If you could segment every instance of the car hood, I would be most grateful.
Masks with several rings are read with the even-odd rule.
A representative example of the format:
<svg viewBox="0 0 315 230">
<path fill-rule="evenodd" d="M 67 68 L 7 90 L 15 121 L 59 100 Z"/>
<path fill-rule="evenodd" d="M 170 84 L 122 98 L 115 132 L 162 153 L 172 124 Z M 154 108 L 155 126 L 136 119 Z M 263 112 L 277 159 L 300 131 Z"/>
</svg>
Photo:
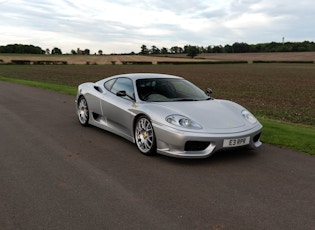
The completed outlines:
<svg viewBox="0 0 315 230">
<path fill-rule="evenodd" d="M 159 103 L 161 102 L 148 103 L 146 104 L 147 112 L 153 121 L 165 124 L 174 127 L 168 123 L 167 123 L 165 119 L 167 116 L 176 114 L 188 117 L 202 126 L 202 130 L 193 130 L 196 132 L 209 132 L 214 133 L 237 132 L 243 131 L 254 127 L 250 124 L 243 118 L 241 112 L 245 109 L 241 106 L 233 102 L 224 100 L 208 100 L 206 101 L 199 101 L 167 102 Z M 188 130 L 184 128 L 178 127 L 176 128 L 187 131 Z"/>
</svg>

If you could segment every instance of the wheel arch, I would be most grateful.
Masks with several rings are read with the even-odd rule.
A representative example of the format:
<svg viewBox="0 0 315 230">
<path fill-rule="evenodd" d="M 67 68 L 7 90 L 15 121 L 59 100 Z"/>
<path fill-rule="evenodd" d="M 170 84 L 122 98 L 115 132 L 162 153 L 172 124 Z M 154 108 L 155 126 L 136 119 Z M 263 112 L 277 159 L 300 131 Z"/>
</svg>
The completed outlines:
<svg viewBox="0 0 315 230">
<path fill-rule="evenodd" d="M 77 97 L 76 103 L 78 107 L 79 102 L 82 97 L 84 97 L 84 95 L 83 94 L 79 94 Z"/>
<path fill-rule="evenodd" d="M 81 125 L 85 126 L 89 126 L 90 115 L 90 111 L 89 109 L 87 100 L 85 96 L 83 95 L 78 95 L 76 102 L 77 114 L 79 120 L 81 124 Z M 83 99 L 84 99 L 86 108 L 82 108 L 80 104 L 82 100 Z M 86 118 L 81 118 L 81 116 L 83 116 Z M 82 111 L 85 115 L 81 114 Z M 87 113 L 84 111 L 87 110 Z"/>
</svg>

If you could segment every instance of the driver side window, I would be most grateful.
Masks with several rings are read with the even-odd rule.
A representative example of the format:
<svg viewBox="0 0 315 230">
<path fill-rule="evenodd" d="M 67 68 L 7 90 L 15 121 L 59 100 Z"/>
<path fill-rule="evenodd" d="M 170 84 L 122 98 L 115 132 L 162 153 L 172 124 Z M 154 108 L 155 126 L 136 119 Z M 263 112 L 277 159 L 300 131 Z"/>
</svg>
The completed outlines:
<svg viewBox="0 0 315 230">
<path fill-rule="evenodd" d="M 125 91 L 127 95 L 133 98 L 134 98 L 134 91 L 133 82 L 128 78 L 118 78 L 114 83 L 112 86 L 110 91 L 115 94 L 120 91 Z M 123 98 L 129 99 L 131 98 L 127 97 L 127 96 Z"/>
</svg>

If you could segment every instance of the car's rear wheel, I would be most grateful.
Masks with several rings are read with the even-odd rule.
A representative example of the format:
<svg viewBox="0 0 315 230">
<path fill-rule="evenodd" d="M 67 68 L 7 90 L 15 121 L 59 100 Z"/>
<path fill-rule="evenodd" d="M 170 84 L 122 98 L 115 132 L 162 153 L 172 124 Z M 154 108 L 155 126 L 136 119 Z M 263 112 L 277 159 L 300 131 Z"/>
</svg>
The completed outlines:
<svg viewBox="0 0 315 230">
<path fill-rule="evenodd" d="M 156 152 L 156 140 L 152 124 L 147 116 L 141 116 L 137 119 L 135 127 L 135 141 L 138 148 L 142 154 L 149 155 L 154 155 Z"/>
<path fill-rule="evenodd" d="M 88 126 L 89 122 L 89 111 L 87 102 L 84 96 L 81 96 L 78 100 L 77 113 L 80 124 L 84 126 Z"/>
</svg>

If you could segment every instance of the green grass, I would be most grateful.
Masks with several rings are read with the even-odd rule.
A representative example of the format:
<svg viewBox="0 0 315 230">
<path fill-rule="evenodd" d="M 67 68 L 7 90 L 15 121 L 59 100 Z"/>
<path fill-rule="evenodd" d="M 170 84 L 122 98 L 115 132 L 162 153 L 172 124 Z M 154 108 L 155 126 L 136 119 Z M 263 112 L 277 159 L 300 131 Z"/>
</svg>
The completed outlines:
<svg viewBox="0 0 315 230">
<path fill-rule="evenodd" d="M 264 118 L 259 118 L 260 122 L 264 125 L 263 131 L 262 142 L 268 143 L 279 146 L 290 148 L 290 149 L 315 155 L 315 128 L 312 126 L 301 125 L 297 124 L 287 123 L 275 120 Z M 56 91 L 71 95 L 75 95 L 77 87 L 65 85 L 50 83 L 10 78 L 0 77 L 0 81 L 5 81 L 17 83 L 32 86 Z"/>
<path fill-rule="evenodd" d="M 315 129 L 313 126 L 309 126 L 289 123 L 273 120 L 262 118 L 261 117 L 260 122 L 264 125 L 262 140 L 264 142 L 269 143 L 274 145 L 286 147 L 294 150 L 311 154 L 315 155 Z"/>
<path fill-rule="evenodd" d="M 14 82 L 15 83 L 27 85 L 40 88 L 47 89 L 55 91 L 60 92 L 71 95 L 75 95 L 76 93 L 77 87 L 64 85 L 60 84 L 50 83 L 34 81 L 18 79 L 2 77 L 0 75 L 0 81 Z"/>
</svg>

